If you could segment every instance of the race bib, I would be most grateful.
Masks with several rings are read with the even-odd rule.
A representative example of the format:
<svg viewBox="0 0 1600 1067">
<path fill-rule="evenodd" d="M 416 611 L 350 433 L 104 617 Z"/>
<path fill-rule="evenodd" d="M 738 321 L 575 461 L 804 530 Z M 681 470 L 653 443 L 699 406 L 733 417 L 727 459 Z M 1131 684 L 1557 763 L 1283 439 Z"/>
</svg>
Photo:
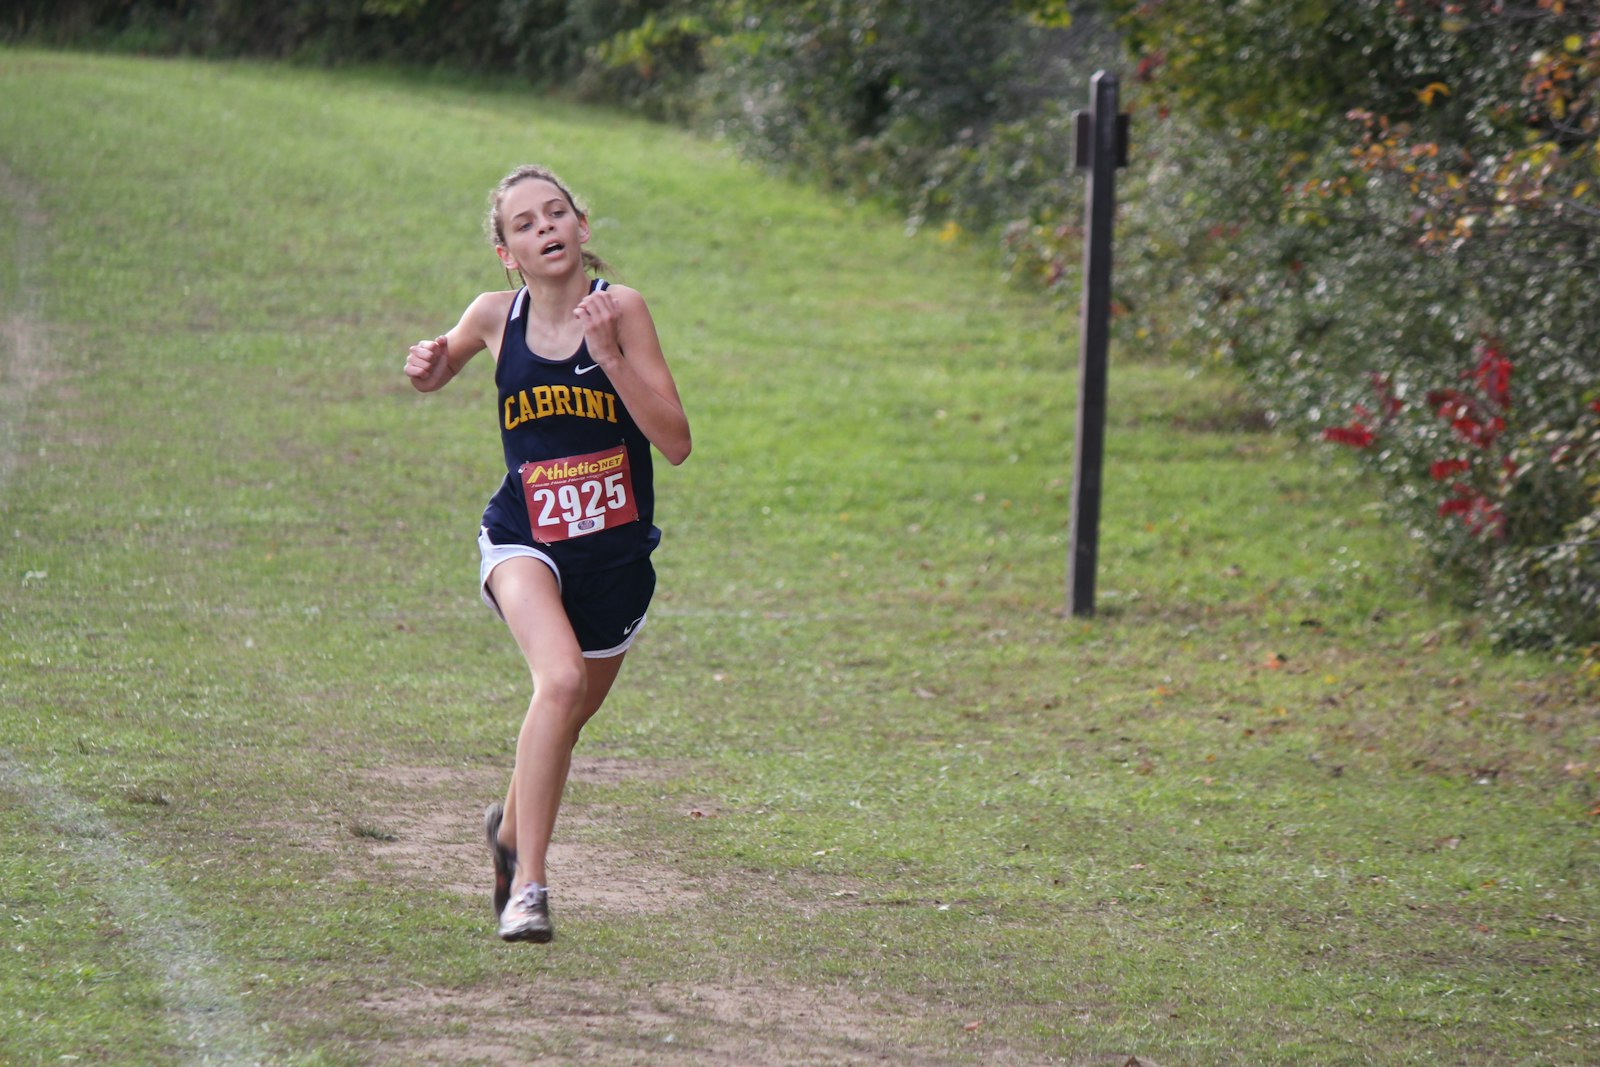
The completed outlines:
<svg viewBox="0 0 1600 1067">
<path fill-rule="evenodd" d="M 572 539 L 638 520 L 638 515 L 626 445 L 619 445 L 614 448 L 578 456 L 523 463 L 519 469 L 534 542 L 546 544 Z"/>
</svg>

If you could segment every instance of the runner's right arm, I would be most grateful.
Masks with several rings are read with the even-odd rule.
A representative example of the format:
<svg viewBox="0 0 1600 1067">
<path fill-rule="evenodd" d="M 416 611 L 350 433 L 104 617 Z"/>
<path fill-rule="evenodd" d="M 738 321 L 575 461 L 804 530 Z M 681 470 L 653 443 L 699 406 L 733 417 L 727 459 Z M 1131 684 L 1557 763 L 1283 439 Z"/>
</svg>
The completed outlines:
<svg viewBox="0 0 1600 1067">
<path fill-rule="evenodd" d="M 512 294 L 504 292 L 483 293 L 470 304 L 454 328 L 433 340 L 422 340 L 410 347 L 404 369 L 414 388 L 421 392 L 430 392 L 441 388 L 456 376 L 471 358 L 487 348 L 498 352 L 505 317 Z"/>
</svg>

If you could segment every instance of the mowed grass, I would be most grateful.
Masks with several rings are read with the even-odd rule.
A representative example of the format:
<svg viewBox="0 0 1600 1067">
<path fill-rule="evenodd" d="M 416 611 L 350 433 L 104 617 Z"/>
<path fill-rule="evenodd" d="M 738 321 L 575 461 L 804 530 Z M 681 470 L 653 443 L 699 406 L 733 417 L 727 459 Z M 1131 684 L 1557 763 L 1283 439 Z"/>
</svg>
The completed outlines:
<svg viewBox="0 0 1600 1067">
<path fill-rule="evenodd" d="M 1600 1061 L 1599 709 L 1593 683 L 1570 661 L 1496 654 L 1418 585 L 1404 532 L 1380 520 L 1373 490 L 1323 451 L 1255 431 L 1228 377 L 1114 351 L 1097 618 L 1064 618 L 1076 324 L 1001 286 L 986 248 L 906 234 L 893 216 L 750 170 L 714 144 L 518 89 L 390 73 L 347 74 L 0 51 L 0 291 L 11 329 L 0 379 L 0 620 L 0 1059 L 7 1063 L 469 1062 L 494 1025 L 464 1008 L 440 1036 L 439 1013 L 383 1011 L 383 992 L 418 988 L 436 999 L 549 984 L 644 1000 L 668 987 L 812 990 L 879 1008 L 858 1058 L 910 1062 L 1383 1063 L 1582 1064 Z M 658 468 L 661 588 L 646 634 L 580 749 L 642 773 L 571 792 L 613 821 L 581 832 L 673 873 L 683 908 L 599 917 L 570 901 L 552 951 L 498 945 L 480 903 L 399 873 L 372 851 L 396 826 L 385 775 L 404 767 L 504 776 L 525 697 L 525 672 L 505 631 L 476 601 L 475 525 L 500 463 L 486 360 L 437 396 L 415 396 L 399 372 L 406 344 L 445 329 L 476 292 L 505 284 L 480 231 L 487 189 L 520 161 L 552 164 L 592 205 L 596 248 L 648 297 L 695 425 L 696 452 L 683 468 Z M 635 1022 L 615 1062 L 694 1062 L 729 1022 L 706 1018 Z M 568 1016 L 522 1036 L 528 1057 L 590 1047 Z M 793 1030 L 755 1028 L 750 1062 L 786 1062 Z"/>
</svg>

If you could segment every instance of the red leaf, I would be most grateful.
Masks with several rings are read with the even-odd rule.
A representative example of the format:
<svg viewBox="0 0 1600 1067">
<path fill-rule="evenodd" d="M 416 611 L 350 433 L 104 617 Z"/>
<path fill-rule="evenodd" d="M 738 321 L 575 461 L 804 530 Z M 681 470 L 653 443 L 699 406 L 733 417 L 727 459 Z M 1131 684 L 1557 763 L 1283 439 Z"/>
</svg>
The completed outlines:
<svg viewBox="0 0 1600 1067">
<path fill-rule="evenodd" d="M 1509 381 L 1513 365 L 1492 341 L 1486 341 L 1480 361 L 1472 375 L 1480 390 L 1497 408 L 1504 410 L 1509 407 Z"/>
<path fill-rule="evenodd" d="M 1359 449 L 1369 448 L 1375 440 L 1375 434 L 1366 426 L 1358 421 L 1344 427 L 1330 427 L 1325 429 L 1322 436 L 1325 440 Z"/>
</svg>

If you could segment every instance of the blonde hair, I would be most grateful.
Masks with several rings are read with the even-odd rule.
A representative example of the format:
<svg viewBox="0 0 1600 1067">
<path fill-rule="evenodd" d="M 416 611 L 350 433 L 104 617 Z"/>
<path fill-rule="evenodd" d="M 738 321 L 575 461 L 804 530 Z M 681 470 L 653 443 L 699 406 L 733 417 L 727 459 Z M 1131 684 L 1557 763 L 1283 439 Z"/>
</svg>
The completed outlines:
<svg viewBox="0 0 1600 1067">
<path fill-rule="evenodd" d="M 490 194 L 490 205 L 486 223 L 486 234 L 497 248 L 506 244 L 501 213 L 504 198 L 511 189 L 522 182 L 530 180 L 542 180 L 556 187 L 581 219 L 587 221 L 588 213 L 577 201 L 563 181 L 549 168 L 536 164 L 526 164 L 516 168 L 499 181 Z M 585 248 L 581 253 L 584 267 L 591 273 L 596 275 L 612 273 L 612 268 L 601 257 Z"/>
</svg>

